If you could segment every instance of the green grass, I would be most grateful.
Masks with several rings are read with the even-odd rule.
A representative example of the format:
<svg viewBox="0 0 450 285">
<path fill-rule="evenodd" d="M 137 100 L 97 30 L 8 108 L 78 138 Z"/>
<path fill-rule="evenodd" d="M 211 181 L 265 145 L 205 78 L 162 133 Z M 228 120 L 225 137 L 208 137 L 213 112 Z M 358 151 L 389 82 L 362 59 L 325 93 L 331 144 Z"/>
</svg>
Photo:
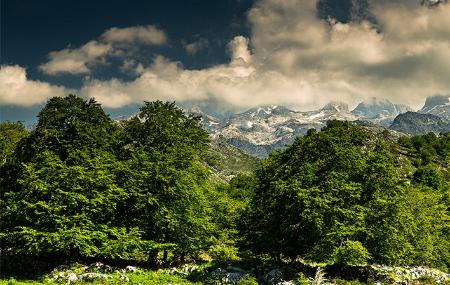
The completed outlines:
<svg viewBox="0 0 450 285">
<path fill-rule="evenodd" d="M 119 284 L 126 284 L 135 285 L 139 284 L 146 285 L 179 284 L 182 285 L 199 285 L 203 283 L 199 283 L 191 282 L 181 276 L 172 275 L 165 270 L 161 270 L 157 271 L 146 271 L 135 273 L 122 273 L 129 278 L 128 282 L 120 279 L 121 274 L 117 273 L 111 274 L 112 279 L 94 281 L 90 282 L 75 282 L 71 284 L 112 285 Z M 58 283 L 45 280 L 44 276 L 41 281 L 31 280 L 22 280 L 18 281 L 14 279 L 4 280 L 0 280 L 0 285 L 48 285 L 67 284 L 64 282 Z"/>
</svg>

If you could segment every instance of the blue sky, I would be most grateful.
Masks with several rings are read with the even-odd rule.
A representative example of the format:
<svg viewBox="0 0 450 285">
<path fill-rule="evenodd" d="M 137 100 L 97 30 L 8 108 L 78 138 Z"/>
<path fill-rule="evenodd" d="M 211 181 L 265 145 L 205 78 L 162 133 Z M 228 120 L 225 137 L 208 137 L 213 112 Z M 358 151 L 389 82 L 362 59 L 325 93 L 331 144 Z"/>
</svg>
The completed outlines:
<svg viewBox="0 0 450 285">
<path fill-rule="evenodd" d="M 149 1 L 106 1 L 2 0 L 1 8 L 0 120 L 20 120 L 31 122 L 48 98 L 73 93 L 86 98 L 95 97 L 113 116 L 133 113 L 142 101 L 157 99 L 175 101 L 185 105 L 201 105 L 220 113 L 266 104 L 278 104 L 302 110 L 317 108 L 331 101 L 341 101 L 352 105 L 371 97 L 386 98 L 396 103 L 406 103 L 418 109 L 428 95 L 450 93 L 450 5 L 445 1 L 429 1 L 421 5 L 421 0 L 338 0 L 291 0 Z"/>
</svg>

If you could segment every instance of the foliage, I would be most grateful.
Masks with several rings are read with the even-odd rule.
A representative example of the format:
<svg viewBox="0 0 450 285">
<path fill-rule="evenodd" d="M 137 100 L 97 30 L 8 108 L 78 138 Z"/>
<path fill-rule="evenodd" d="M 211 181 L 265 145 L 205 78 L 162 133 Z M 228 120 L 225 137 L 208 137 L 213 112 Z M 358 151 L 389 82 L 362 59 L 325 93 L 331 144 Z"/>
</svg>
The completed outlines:
<svg viewBox="0 0 450 285">
<path fill-rule="evenodd" d="M 208 183 L 208 172 L 199 162 L 199 158 L 207 149 L 209 140 L 206 132 L 199 127 L 198 118 L 186 117 L 182 111 L 172 103 L 164 103 L 160 101 L 146 102 L 138 115 L 123 124 L 124 132 L 121 151 L 121 165 L 115 170 L 118 178 L 117 184 L 127 190 L 128 197 L 118 206 L 118 214 L 128 226 L 138 226 L 144 233 L 144 238 L 165 244 L 170 243 L 175 245 L 174 250 L 178 259 L 208 247 L 208 238 L 211 234 L 212 226 L 210 220 L 210 207 L 206 196 L 210 190 Z"/>
<path fill-rule="evenodd" d="M 314 276 L 314 278 L 310 278 L 310 284 L 313 285 L 323 285 L 327 283 L 328 283 L 328 279 L 326 277 L 325 278 L 326 274 L 322 267 L 321 269 L 319 266 L 319 269 L 318 267 Z"/>
<path fill-rule="evenodd" d="M 239 280 L 237 283 L 237 285 L 258 285 L 257 279 L 256 278 L 252 276 L 247 274 L 248 275 L 246 275 L 240 279 Z"/>
<path fill-rule="evenodd" d="M 134 229 L 125 230 L 125 226 L 113 224 L 114 210 L 121 197 L 126 196 L 126 192 L 115 184 L 115 177 L 110 171 L 116 161 L 111 143 L 114 142 L 115 128 L 109 118 L 95 101 L 85 101 L 73 95 L 63 98 L 52 98 L 39 114 L 39 121 L 35 129 L 20 144 L 14 154 L 18 158 L 4 167 L 11 175 L 2 180 L 1 187 L 4 198 L 1 204 L 3 210 L 1 214 L 1 231 L 0 236 L 2 248 L 17 254 L 29 254 L 39 256 L 57 255 L 78 256 L 101 256 L 110 257 L 123 254 L 115 244 L 120 240 L 138 240 L 141 233 Z M 115 247 L 118 251 L 111 251 Z"/>
<path fill-rule="evenodd" d="M 310 131 L 284 150 L 272 153 L 268 159 L 260 162 L 217 142 L 211 143 L 207 133 L 199 126 L 199 118 L 187 116 L 173 102 L 146 102 L 135 116 L 123 122 L 113 122 L 94 99 L 84 100 L 74 95 L 51 98 L 39 114 L 39 120 L 34 130 L 28 131 L 19 123 L 0 123 L 0 247 L 2 254 L 32 256 L 43 258 L 61 257 L 71 259 L 99 258 L 109 260 L 146 261 L 158 265 L 176 264 L 206 256 L 221 264 L 242 260 L 245 251 L 250 256 L 269 256 L 279 262 L 302 259 L 311 262 L 347 265 L 378 263 L 397 265 L 419 264 L 450 269 L 450 134 L 401 137 L 397 143 L 347 122 L 332 121 L 321 131 Z M 164 281 L 164 273 L 149 278 L 145 284 L 158 280 Z M 222 179 L 211 179 L 211 171 L 221 172 Z M 241 281 L 253 284 L 255 280 L 249 277 Z M 181 284 L 187 280 L 166 278 Z M 316 279 L 324 280 L 320 271 Z M 233 154 L 233 159 L 224 159 L 229 154 Z"/>
<path fill-rule="evenodd" d="M 28 136 L 28 131 L 24 127 L 22 123 L 18 122 L 2 122 L 0 125 L 0 165 L 6 164 L 6 159 L 12 156 L 18 143 L 24 138 Z"/>
<path fill-rule="evenodd" d="M 2 176 L 0 183 L 2 197 L 0 218 L 0 231 L 1 246 L 5 253 L 41 256 L 66 256 L 71 258 L 98 257 L 113 259 L 125 259 L 144 260 L 161 250 L 173 249 L 181 257 L 207 247 L 211 233 L 210 209 L 206 194 L 209 190 L 207 172 L 198 161 L 198 157 L 207 149 L 208 136 L 198 125 L 198 119 L 186 117 L 173 103 L 151 102 L 141 108 L 140 117 L 131 120 L 121 127 L 114 123 L 94 100 L 86 101 L 73 95 L 62 98 L 56 97 L 51 99 L 39 114 L 39 121 L 35 129 L 21 140 L 13 155 L 18 158 L 10 161 L 1 168 L 9 175 Z"/>
<path fill-rule="evenodd" d="M 297 277 L 295 281 L 295 284 L 300 285 L 310 285 L 310 281 L 307 277 L 303 272 L 301 272 L 297 274 Z"/>
<path fill-rule="evenodd" d="M 286 256 L 292 258 L 301 257 L 310 261 L 331 263 L 336 262 L 351 264 L 368 261 L 392 264 L 428 264 L 445 268 L 450 264 L 448 256 L 443 252 L 449 252 L 448 206 L 445 202 L 445 194 L 440 192 L 431 192 L 425 187 L 408 185 L 397 159 L 398 154 L 395 146 L 383 138 L 347 122 L 332 121 L 320 132 L 309 132 L 305 137 L 297 138 L 293 145 L 284 151 L 272 154 L 257 171 L 253 197 L 243 217 L 241 231 L 245 238 L 243 246 L 257 253 L 269 253 L 275 258 Z M 425 194 L 433 197 L 426 201 L 422 200 Z M 429 227 L 430 223 L 438 225 L 434 228 Z"/>
<path fill-rule="evenodd" d="M 354 241 L 348 240 L 344 241 L 335 254 L 336 262 L 342 264 L 355 265 L 359 265 L 366 264 L 369 259 L 370 259 L 370 255 L 368 251 L 359 241 Z"/>
</svg>

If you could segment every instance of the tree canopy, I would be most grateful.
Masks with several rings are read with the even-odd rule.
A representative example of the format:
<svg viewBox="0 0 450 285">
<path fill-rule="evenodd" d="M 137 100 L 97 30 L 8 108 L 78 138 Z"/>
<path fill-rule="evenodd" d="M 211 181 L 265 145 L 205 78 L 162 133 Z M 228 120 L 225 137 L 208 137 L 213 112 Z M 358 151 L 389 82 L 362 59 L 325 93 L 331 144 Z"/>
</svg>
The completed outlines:
<svg viewBox="0 0 450 285">
<path fill-rule="evenodd" d="M 427 265 L 450 269 L 450 134 L 401 137 L 397 143 L 389 139 L 389 133 L 378 134 L 348 122 L 330 121 L 322 131 L 310 130 L 305 137 L 298 137 L 292 145 L 273 153 L 252 172 L 238 174 L 227 183 L 211 181 L 212 168 L 208 168 L 210 142 L 208 134 L 200 126 L 200 118 L 188 116 L 172 102 L 145 102 L 136 115 L 124 121 L 113 121 L 94 99 L 86 100 L 74 95 L 50 99 L 38 116 L 38 123 L 30 132 L 19 123 L 0 123 L 0 249 L 4 255 L 31 255 L 40 257 L 99 258 L 155 262 L 180 261 L 206 253 L 216 260 L 225 262 L 238 259 L 244 251 L 256 256 L 270 256 L 278 260 L 303 260 L 333 264 L 350 264 L 379 263 L 397 265 Z M 214 151 L 221 150 L 220 143 Z"/>
<path fill-rule="evenodd" d="M 188 117 L 172 103 L 165 103 L 158 101 L 144 104 L 138 115 L 120 125 L 112 121 L 95 100 L 83 100 L 73 94 L 63 98 L 57 97 L 51 99 L 39 114 L 38 125 L 18 142 L 13 155 L 17 158 L 2 166 L 2 172 L 11 174 L 2 178 L 1 183 L 2 200 L 1 205 L 1 247 L 14 253 L 54 256 L 59 255 L 90 257 L 144 259 L 159 248 L 171 247 L 183 256 L 208 245 L 209 207 L 205 196 L 209 188 L 207 182 L 208 173 L 197 160 L 208 144 L 208 135 L 198 126 L 198 119 Z M 11 147 L 5 146 L 1 150 L 11 154 Z"/>
<path fill-rule="evenodd" d="M 412 178 L 405 177 L 395 146 L 379 136 L 346 122 L 331 121 L 321 132 L 310 132 L 304 137 L 297 138 L 293 145 L 282 151 L 271 155 L 256 172 L 257 181 L 253 198 L 248 207 L 245 221 L 241 227 L 245 240 L 244 246 L 258 253 L 269 253 L 275 257 L 282 256 L 332 263 L 363 263 L 368 261 L 391 264 L 425 264 L 448 267 L 450 263 L 449 254 L 442 254 L 449 251 L 449 212 L 444 200 L 446 190 L 436 191 L 430 187 L 439 187 L 439 177 L 437 168 L 419 169 L 414 177 L 420 177 L 418 185 Z"/>
</svg>

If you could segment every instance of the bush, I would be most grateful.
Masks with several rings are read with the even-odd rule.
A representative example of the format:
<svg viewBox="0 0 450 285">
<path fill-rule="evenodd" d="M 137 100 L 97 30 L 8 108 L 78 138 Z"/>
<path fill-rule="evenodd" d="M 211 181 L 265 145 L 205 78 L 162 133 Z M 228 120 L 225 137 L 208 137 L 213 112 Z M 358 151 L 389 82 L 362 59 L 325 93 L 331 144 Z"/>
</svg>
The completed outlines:
<svg viewBox="0 0 450 285">
<path fill-rule="evenodd" d="M 361 265 L 366 264 L 369 259 L 370 259 L 370 255 L 367 249 L 363 246 L 361 242 L 348 240 L 343 242 L 341 246 L 337 249 L 335 257 L 337 263 L 341 264 L 350 265 Z"/>
<path fill-rule="evenodd" d="M 254 277 L 250 275 L 245 275 L 244 277 L 240 279 L 237 283 L 237 285 L 258 285 L 257 279 Z"/>
</svg>

